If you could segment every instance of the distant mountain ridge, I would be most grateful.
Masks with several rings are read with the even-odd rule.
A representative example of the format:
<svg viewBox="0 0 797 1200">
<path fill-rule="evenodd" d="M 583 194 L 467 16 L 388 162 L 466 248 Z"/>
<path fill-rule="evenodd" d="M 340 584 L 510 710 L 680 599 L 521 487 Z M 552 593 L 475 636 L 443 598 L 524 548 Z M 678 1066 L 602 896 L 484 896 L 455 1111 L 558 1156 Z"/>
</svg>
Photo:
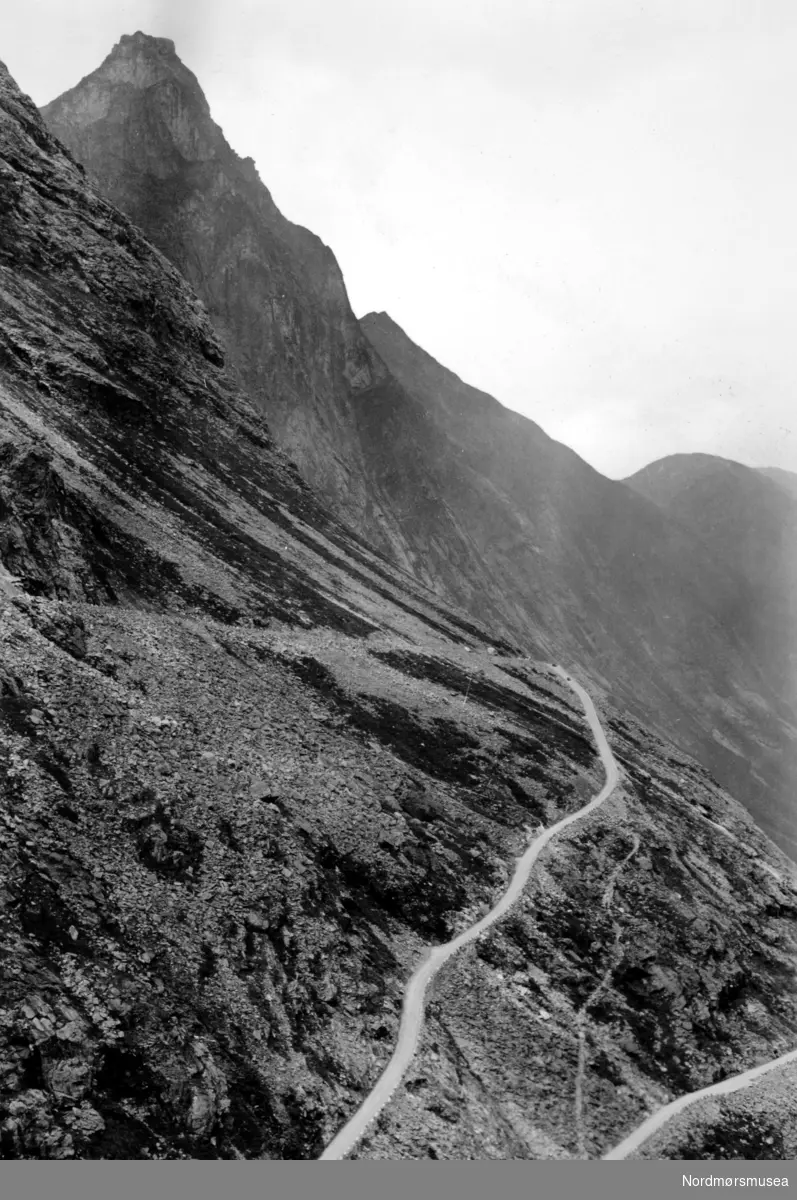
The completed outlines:
<svg viewBox="0 0 797 1200">
<path fill-rule="evenodd" d="M 739 794 L 771 832 L 797 855 L 797 822 L 791 786 L 795 715 L 758 659 L 753 595 L 746 577 L 685 525 L 624 484 L 609 481 L 534 424 L 463 382 L 415 345 L 385 313 L 355 320 L 335 257 L 314 235 L 282 218 L 251 164 L 234 154 L 213 122 L 196 78 L 179 60 L 171 43 L 139 33 L 124 37 L 95 72 L 41 110 L 49 127 L 72 151 L 101 191 L 120 207 L 185 275 L 205 302 L 241 384 L 266 414 L 277 444 L 296 461 L 305 480 L 362 536 L 428 587 L 538 655 L 578 658 L 627 705 L 675 737 Z"/>
<path fill-rule="evenodd" d="M 775 468 L 758 468 L 759 473 L 764 475 L 771 479 L 787 491 L 797 499 L 797 473 L 792 472 L 781 468 L 773 467 Z"/>
<path fill-rule="evenodd" d="M 712 552 L 742 574 L 753 596 L 753 614 L 756 625 L 755 644 L 757 655 L 766 662 L 769 675 L 778 679 L 778 689 L 794 703 L 797 699 L 797 498 L 780 480 L 789 473 L 756 470 L 730 460 L 704 454 L 673 455 L 653 463 L 626 480 L 628 485 L 657 503 L 666 512 L 701 537 Z"/>
</svg>

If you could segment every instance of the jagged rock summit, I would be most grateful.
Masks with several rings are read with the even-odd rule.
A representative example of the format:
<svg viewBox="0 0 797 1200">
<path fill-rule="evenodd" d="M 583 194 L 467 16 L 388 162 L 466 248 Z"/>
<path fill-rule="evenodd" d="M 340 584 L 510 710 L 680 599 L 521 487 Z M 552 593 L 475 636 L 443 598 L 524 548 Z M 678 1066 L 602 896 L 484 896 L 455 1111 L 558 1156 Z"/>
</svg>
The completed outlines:
<svg viewBox="0 0 797 1200">
<path fill-rule="evenodd" d="M 139 129 L 132 132 L 141 156 L 141 170 L 164 177 L 169 168 L 168 159 L 178 158 L 186 162 L 203 162 L 232 152 L 212 119 L 206 99 L 196 78 L 177 56 L 174 41 L 137 32 L 122 37 L 97 70 L 61 98 L 61 104 L 67 109 L 71 98 L 78 99 L 83 119 L 92 123 L 106 119 L 114 120 L 114 96 L 118 88 L 127 89 L 130 94 L 147 92 L 155 102 L 150 113 L 152 119 L 146 130 Z"/>
</svg>

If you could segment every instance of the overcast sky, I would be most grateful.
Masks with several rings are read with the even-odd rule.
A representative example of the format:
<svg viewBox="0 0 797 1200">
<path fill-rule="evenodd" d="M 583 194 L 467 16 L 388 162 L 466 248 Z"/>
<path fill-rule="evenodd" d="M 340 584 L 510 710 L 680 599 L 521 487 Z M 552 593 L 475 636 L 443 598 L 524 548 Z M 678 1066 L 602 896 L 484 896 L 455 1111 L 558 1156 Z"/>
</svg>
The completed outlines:
<svg viewBox="0 0 797 1200">
<path fill-rule="evenodd" d="M 797 471 L 797 335 L 797 156 L 797 3 L 781 0 L 379 0 L 29 0 L 0 16 L 0 54 L 23 89 L 42 105 L 97 67 L 122 33 L 145 32 L 174 39 L 181 58 L 195 72 L 229 141 L 241 155 L 251 155 L 284 215 L 318 232 L 339 257 L 355 312 L 386 310 L 423 347 L 468 381 L 533 419 L 609 476 L 620 477 L 667 453 L 696 450 Z"/>
</svg>

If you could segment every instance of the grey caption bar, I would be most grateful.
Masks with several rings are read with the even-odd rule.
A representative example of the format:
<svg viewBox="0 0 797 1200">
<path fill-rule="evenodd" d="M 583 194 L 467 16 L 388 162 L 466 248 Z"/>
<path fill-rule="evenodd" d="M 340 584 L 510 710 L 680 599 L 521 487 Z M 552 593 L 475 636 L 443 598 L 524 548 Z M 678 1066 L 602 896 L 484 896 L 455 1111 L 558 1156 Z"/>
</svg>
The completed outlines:
<svg viewBox="0 0 797 1200">
<path fill-rule="evenodd" d="M 331 1163 L 268 1161 L 246 1162 L 5 1162 L 0 1165 L 0 1200 L 133 1200 L 293 1200 L 396 1200 L 410 1200 L 539 1200 L 561 1196 L 570 1200 L 670 1200 L 674 1197 L 739 1197 L 783 1195 L 797 1197 L 797 1162 L 685 1162 L 632 1160 L 619 1162 L 544 1161 L 470 1162 L 350 1162 Z"/>
</svg>

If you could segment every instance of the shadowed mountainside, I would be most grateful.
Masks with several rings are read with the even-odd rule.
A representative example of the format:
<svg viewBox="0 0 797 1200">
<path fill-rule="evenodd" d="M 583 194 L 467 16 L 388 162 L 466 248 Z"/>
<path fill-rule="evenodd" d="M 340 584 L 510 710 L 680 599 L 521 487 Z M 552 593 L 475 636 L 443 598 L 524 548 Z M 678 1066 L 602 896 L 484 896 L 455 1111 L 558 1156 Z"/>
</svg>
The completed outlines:
<svg viewBox="0 0 797 1200">
<path fill-rule="evenodd" d="M 391 1052 L 405 981 L 428 944 L 449 938 L 493 903 L 530 831 L 582 806 L 602 781 L 588 727 L 560 680 L 421 588 L 332 518 L 275 448 L 263 417 L 236 387 L 202 305 L 172 265 L 96 191 L 0 65 L 0 824 L 0 1152 L 4 1158 L 302 1158 L 316 1155 L 370 1088 Z M 612 808 L 551 851 L 516 915 L 439 977 L 418 1069 L 394 1100 L 366 1154 L 555 1157 L 600 1152 L 670 1093 L 778 1054 L 797 1026 L 794 868 L 702 768 L 616 710 L 588 680 L 627 776 Z M 578 1060 L 577 1021 L 587 1021 L 586 1059 Z M 575 1078 L 581 1079 L 583 1105 L 573 1121 Z"/>
<path fill-rule="evenodd" d="M 797 499 L 778 480 L 789 473 L 768 474 L 729 460 L 702 454 L 673 455 L 647 466 L 625 481 L 631 488 L 657 503 L 665 512 L 701 537 L 712 554 L 721 558 L 743 575 L 753 598 L 754 646 L 759 660 L 766 664 L 767 674 L 776 681 L 779 691 L 793 702 L 797 699 Z"/>
<path fill-rule="evenodd" d="M 758 468 L 759 473 L 771 479 L 784 489 L 797 500 L 797 474 L 781 468 Z"/>
<path fill-rule="evenodd" d="M 685 520 L 674 505 L 663 510 L 656 495 L 644 493 L 637 504 L 625 485 L 609 482 L 533 424 L 465 383 L 412 342 L 386 314 L 369 314 L 360 322 L 393 375 L 424 412 L 428 424 L 445 428 L 459 473 L 469 472 L 469 487 L 448 498 L 449 507 L 467 514 L 467 526 L 503 597 L 516 597 L 519 612 L 525 595 L 526 616 L 558 646 L 568 646 L 624 706 L 673 737 L 709 767 L 793 856 L 797 854 L 797 824 L 792 785 L 795 771 L 793 677 L 787 662 L 786 626 L 780 616 L 794 607 L 794 559 L 782 554 L 781 584 L 764 612 L 760 578 L 752 561 L 761 532 L 754 532 L 735 556 L 732 531 L 725 540 L 706 540 L 702 508 Z M 760 491 L 776 495 L 781 534 L 793 505 L 772 483 L 749 471 Z M 514 537 L 505 537 L 513 521 Z"/>
</svg>

